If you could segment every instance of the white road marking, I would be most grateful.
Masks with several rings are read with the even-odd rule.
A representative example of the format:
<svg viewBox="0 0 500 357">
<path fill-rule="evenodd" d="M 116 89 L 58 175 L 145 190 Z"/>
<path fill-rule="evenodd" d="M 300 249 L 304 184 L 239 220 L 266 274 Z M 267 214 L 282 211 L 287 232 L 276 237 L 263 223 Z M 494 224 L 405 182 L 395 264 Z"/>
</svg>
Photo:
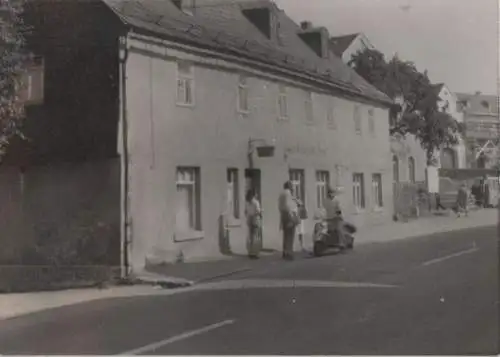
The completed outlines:
<svg viewBox="0 0 500 357">
<path fill-rule="evenodd" d="M 160 341 L 126 352 L 120 354 L 123 355 L 135 355 L 142 354 L 148 352 L 152 352 L 160 348 L 178 341 L 184 340 L 201 334 L 209 332 L 227 325 L 233 324 L 236 320 L 227 320 L 217 323 L 195 330 L 183 333 L 179 335 Z"/>
<path fill-rule="evenodd" d="M 470 254 L 475 252 L 479 250 L 477 247 L 473 247 L 473 248 L 456 253 L 442 257 L 438 258 L 422 263 L 422 266 L 427 266 L 442 262 L 452 258 L 458 257 L 466 254 Z"/>
</svg>

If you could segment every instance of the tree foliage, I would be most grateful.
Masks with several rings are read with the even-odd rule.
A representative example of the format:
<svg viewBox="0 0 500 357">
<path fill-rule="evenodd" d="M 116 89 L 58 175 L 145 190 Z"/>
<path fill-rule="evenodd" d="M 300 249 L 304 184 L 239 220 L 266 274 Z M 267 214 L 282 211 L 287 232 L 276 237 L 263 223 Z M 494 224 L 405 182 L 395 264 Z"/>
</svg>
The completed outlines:
<svg viewBox="0 0 500 357">
<path fill-rule="evenodd" d="M 464 127 L 440 107 L 439 88 L 431 82 L 426 71 L 422 72 L 418 71 L 414 63 L 410 61 L 405 61 L 395 55 L 388 62 L 382 52 L 372 49 L 366 49 L 353 55 L 349 64 L 356 72 L 381 91 L 394 100 L 396 104 L 391 111 L 391 124 L 390 131 L 391 135 L 402 135 L 413 134 L 418 139 L 426 153 L 428 162 L 432 163 L 434 159 L 434 154 L 437 149 L 448 146 L 457 144 Z"/>
<path fill-rule="evenodd" d="M 22 136 L 21 129 L 21 124 L 24 117 L 24 106 L 19 94 L 22 87 L 22 76 L 25 70 L 25 66 L 29 57 L 24 50 L 25 44 L 25 40 L 24 36 L 26 29 L 22 18 L 23 0 L 0 0 L 0 159 L 4 154 L 11 139 L 16 136 Z"/>
</svg>

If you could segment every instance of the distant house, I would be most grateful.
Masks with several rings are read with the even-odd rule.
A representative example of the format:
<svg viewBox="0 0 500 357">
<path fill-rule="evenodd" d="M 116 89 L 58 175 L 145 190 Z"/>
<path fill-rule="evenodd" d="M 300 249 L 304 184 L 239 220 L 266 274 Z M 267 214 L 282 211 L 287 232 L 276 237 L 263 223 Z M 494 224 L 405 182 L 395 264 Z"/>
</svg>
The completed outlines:
<svg viewBox="0 0 500 357">
<path fill-rule="evenodd" d="M 467 158 L 467 168 L 492 168 L 497 167 L 500 157 L 498 151 L 498 144 L 500 129 L 498 96 L 492 95 L 487 95 L 477 92 L 473 94 L 461 93 L 456 93 L 458 110 L 462 112 L 466 126 Z"/>
<path fill-rule="evenodd" d="M 375 49 L 367 37 L 362 33 L 356 33 L 352 34 L 347 34 L 347 35 L 331 37 L 329 42 L 333 53 L 342 59 L 344 63 L 349 63 L 353 55 L 359 51 L 363 51 L 365 49 Z"/>
<path fill-rule="evenodd" d="M 467 168 L 466 156 L 466 148 L 465 141 L 460 136 L 459 143 L 453 147 L 441 148 L 439 155 L 438 166 L 439 168 L 448 169 L 462 169 Z M 464 114 L 459 109 L 457 96 L 443 83 L 435 84 L 435 89 L 440 99 L 438 103 L 439 109 L 447 113 L 460 123 L 464 123 Z"/>
</svg>

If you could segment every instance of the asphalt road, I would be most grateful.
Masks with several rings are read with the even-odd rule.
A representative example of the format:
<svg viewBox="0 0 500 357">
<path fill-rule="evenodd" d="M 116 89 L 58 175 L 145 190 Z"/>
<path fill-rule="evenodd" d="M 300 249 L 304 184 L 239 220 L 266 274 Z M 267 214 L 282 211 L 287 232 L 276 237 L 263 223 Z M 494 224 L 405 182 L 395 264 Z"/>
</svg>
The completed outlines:
<svg viewBox="0 0 500 357">
<path fill-rule="evenodd" d="M 358 354 L 411 355 L 438 354 L 479 354 L 496 355 L 499 351 L 499 252 L 496 228 L 492 227 L 431 236 L 389 243 L 359 246 L 347 254 L 279 263 L 262 269 L 231 277 L 229 281 L 213 282 L 204 289 L 167 296 L 132 297 L 99 301 L 46 311 L 0 322 L 0 354 L 236 354 L 282 354 L 299 355 L 322 354 L 351 355 Z"/>
</svg>

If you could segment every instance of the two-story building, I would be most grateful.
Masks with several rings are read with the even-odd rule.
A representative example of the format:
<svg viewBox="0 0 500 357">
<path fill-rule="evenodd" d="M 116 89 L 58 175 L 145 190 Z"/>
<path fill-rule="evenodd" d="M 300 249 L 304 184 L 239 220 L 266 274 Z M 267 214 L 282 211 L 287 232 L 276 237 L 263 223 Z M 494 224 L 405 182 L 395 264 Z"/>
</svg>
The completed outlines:
<svg viewBox="0 0 500 357">
<path fill-rule="evenodd" d="M 265 248 L 281 249 L 277 200 L 284 182 L 291 178 L 297 195 L 305 202 L 310 214 L 305 228 L 311 231 L 314 211 L 322 206 L 327 185 L 344 187 L 341 199 L 347 217 L 363 227 L 390 221 L 392 213 L 391 179 L 392 175 L 388 125 L 388 108 L 392 101 L 363 80 L 330 51 L 328 30 L 306 23 L 297 24 L 270 1 L 220 1 L 195 7 L 185 1 L 133 1 L 105 0 L 131 30 L 121 38 L 125 61 L 122 65 L 122 103 L 124 107 L 121 123 L 127 127 L 123 155 L 128 166 L 128 213 L 131 261 L 134 268 L 139 268 L 147 262 L 171 261 L 181 256 L 185 258 L 221 254 L 221 240 L 227 239 L 232 252 L 244 252 L 246 237 L 244 213 L 244 192 L 250 185 L 257 188 L 263 209 L 263 243 Z"/>
</svg>

